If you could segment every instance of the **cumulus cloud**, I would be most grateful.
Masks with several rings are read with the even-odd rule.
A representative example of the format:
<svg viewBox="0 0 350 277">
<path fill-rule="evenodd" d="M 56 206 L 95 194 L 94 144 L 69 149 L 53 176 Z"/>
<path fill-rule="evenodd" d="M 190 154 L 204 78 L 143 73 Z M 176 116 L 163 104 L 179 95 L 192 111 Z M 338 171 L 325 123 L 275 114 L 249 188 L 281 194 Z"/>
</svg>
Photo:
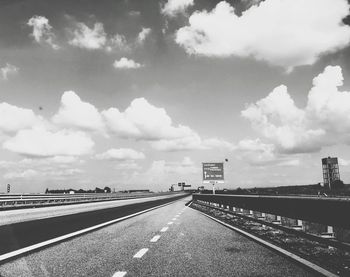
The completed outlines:
<svg viewBox="0 0 350 277">
<path fill-rule="evenodd" d="M 54 50 L 58 50 L 60 47 L 54 42 L 56 38 L 52 30 L 52 26 L 49 24 L 49 20 L 46 17 L 42 16 L 38 16 L 36 15 L 34 16 L 28 20 L 27 25 L 33 27 L 33 31 L 31 35 L 33 36 L 34 40 L 38 43 L 45 43 L 51 46 Z"/>
<path fill-rule="evenodd" d="M 119 61 L 117 60 L 115 60 L 114 64 L 113 62 L 113 66 L 117 69 L 137 69 L 142 67 L 145 66 L 141 64 L 134 61 L 134 60 L 126 58 L 127 57 L 122 57 Z"/>
<path fill-rule="evenodd" d="M 280 86 L 276 88 L 266 97 L 249 106 L 241 112 L 242 116 L 250 121 L 253 127 L 266 139 L 275 145 L 278 152 L 283 153 L 302 153 L 319 151 L 322 147 L 344 143 L 350 144 L 350 92 L 338 90 L 343 83 L 342 69 L 338 66 L 327 66 L 323 72 L 313 79 L 313 86 L 309 92 L 307 104 L 304 109 L 298 108 L 287 91 L 286 86 Z"/>
<path fill-rule="evenodd" d="M 239 141 L 236 147 L 236 152 L 239 158 L 245 161 L 249 164 L 253 166 L 297 166 L 300 164 L 300 160 L 295 157 L 278 153 L 277 152 L 275 146 L 272 144 L 267 143 L 263 143 L 260 139 L 246 139 Z"/>
<path fill-rule="evenodd" d="M 56 169 L 58 168 L 45 168 L 45 170 L 23 169 L 25 170 L 16 170 L 5 173 L 3 176 L 4 179 L 25 179 L 29 180 L 35 178 L 45 177 L 46 180 L 48 178 L 53 179 L 60 179 L 77 175 L 83 173 L 84 171 L 80 169 L 76 168 Z"/>
<path fill-rule="evenodd" d="M 139 34 L 138 33 L 137 40 L 136 38 L 137 43 L 142 44 L 150 34 L 151 33 L 151 29 L 149 28 L 144 28 L 144 26 Z"/>
<path fill-rule="evenodd" d="M 183 47 L 190 54 L 223 57 L 231 56 L 246 57 L 253 57 L 259 60 L 263 60 L 273 65 L 281 66 L 290 71 L 296 66 L 313 64 L 318 59 L 320 55 L 333 52 L 348 45 L 350 41 L 350 27 L 342 23 L 342 19 L 348 15 L 349 5 L 346 0 L 268 0 L 252 6 L 240 16 L 236 15 L 234 9 L 229 3 L 222 1 L 211 11 L 198 11 L 192 14 L 189 20 L 189 25 L 179 29 L 176 34 L 176 42 Z"/>
<path fill-rule="evenodd" d="M 189 129 L 187 136 L 182 137 L 178 138 L 166 139 L 162 139 L 155 141 L 150 142 L 152 147 L 157 150 L 162 151 L 172 151 L 195 150 L 204 150 L 217 148 L 221 148 L 226 149 L 230 151 L 235 150 L 235 146 L 231 143 L 224 140 L 218 139 L 217 138 L 203 139 L 195 132 Z"/>
<path fill-rule="evenodd" d="M 78 156 L 91 153 L 94 143 L 84 132 L 76 132 L 65 130 L 55 131 L 49 131 L 44 128 L 37 127 L 32 129 L 26 129 L 18 131 L 16 135 L 10 138 L 3 143 L 3 148 L 22 155 L 36 157 L 71 156 Z"/>
<path fill-rule="evenodd" d="M 135 177 L 139 180 L 141 179 L 145 182 L 163 184 L 168 183 L 169 185 L 172 183 L 176 183 L 180 181 L 184 181 L 186 179 L 190 176 L 197 175 L 200 171 L 200 167 L 193 162 L 190 157 L 186 157 L 181 161 L 170 162 L 163 160 L 153 161 L 149 169 L 145 172 Z M 179 179 L 179 176 L 183 176 Z"/>
<path fill-rule="evenodd" d="M 118 34 L 117 34 L 110 38 L 107 43 L 106 50 L 110 52 L 111 51 L 115 49 L 121 51 L 131 51 L 130 46 L 127 41 L 124 35 Z"/>
<path fill-rule="evenodd" d="M 0 104 L 0 131 L 6 133 L 14 133 L 18 131 L 26 128 L 30 128 L 37 125 L 42 125 L 43 119 L 35 114 L 31 109 L 21 108 L 4 102 Z"/>
<path fill-rule="evenodd" d="M 200 136 L 193 130 L 190 127 L 179 124 L 178 126 L 174 126 L 172 120 L 167 113 L 165 109 L 156 107 L 143 98 L 138 98 L 133 100 L 128 108 L 123 113 L 116 108 L 112 108 L 102 111 L 102 115 L 110 132 L 120 137 L 140 139 L 150 141 L 151 146 L 155 149 L 161 151 L 176 151 L 202 149 L 210 149 L 218 147 L 232 149 L 234 148 L 231 143 L 215 138 L 202 140 Z"/>
<path fill-rule="evenodd" d="M 144 153 L 136 151 L 136 150 L 128 148 L 124 148 L 116 149 L 112 148 L 114 149 L 110 149 L 105 152 L 101 154 L 96 155 L 97 160 L 98 159 L 105 160 L 136 160 L 145 159 L 145 157 Z"/>
<path fill-rule="evenodd" d="M 170 138 L 180 138 L 188 136 L 193 131 L 188 127 L 180 125 L 176 127 L 172 125 L 172 121 L 165 110 L 165 109 L 156 107 L 143 98 L 138 98 L 133 100 L 128 108 L 124 112 L 120 112 L 117 108 L 112 108 L 102 111 L 102 114 L 111 132 L 113 132 L 117 135 L 123 137 L 133 137 L 137 139 L 150 140 L 156 140 Z"/>
<path fill-rule="evenodd" d="M 7 65 L 1 68 L 0 69 L 1 69 L 1 73 L 4 80 L 8 80 L 8 78 L 10 75 L 14 75 L 14 74 L 18 73 L 19 69 L 19 68 L 11 64 L 7 63 L 5 64 Z"/>
<path fill-rule="evenodd" d="M 96 107 L 89 103 L 83 102 L 80 98 L 75 92 L 71 91 L 67 91 L 62 94 L 61 100 L 61 104 L 58 112 L 53 116 L 52 121 L 56 124 L 66 127 L 75 128 L 80 128 L 85 130 L 102 131 L 104 130 L 104 125 L 102 117 Z"/>
<path fill-rule="evenodd" d="M 107 36 L 104 30 L 103 24 L 99 22 L 95 23 L 93 28 L 89 28 L 86 24 L 79 22 L 76 24 L 76 28 L 73 32 L 73 38 L 68 43 L 72 45 L 81 48 L 83 48 L 91 50 L 102 49 L 105 47 L 107 40 Z"/>
<path fill-rule="evenodd" d="M 164 5 L 161 10 L 161 13 L 167 16 L 172 17 L 176 16 L 178 14 L 183 13 L 187 10 L 186 9 L 194 5 L 194 0 L 168 0 Z"/>
<path fill-rule="evenodd" d="M 109 52 L 115 51 L 124 52 L 129 52 L 131 49 L 131 45 L 127 41 L 125 36 L 121 34 L 109 35 L 105 32 L 103 23 L 97 21 L 92 28 L 81 22 L 77 22 L 75 29 L 71 30 L 72 38 L 68 43 L 73 46 L 78 47 L 83 49 L 94 50 L 103 50 Z M 143 35 L 145 40 L 147 33 L 147 29 Z"/>
<path fill-rule="evenodd" d="M 177 151 L 191 150 L 202 149 L 208 149 L 203 146 L 202 141 L 199 135 L 192 131 L 190 131 L 192 132 L 185 136 L 180 138 L 166 139 L 162 139 L 154 141 L 151 142 L 151 147 L 159 151 L 170 151 L 168 152 Z"/>
</svg>

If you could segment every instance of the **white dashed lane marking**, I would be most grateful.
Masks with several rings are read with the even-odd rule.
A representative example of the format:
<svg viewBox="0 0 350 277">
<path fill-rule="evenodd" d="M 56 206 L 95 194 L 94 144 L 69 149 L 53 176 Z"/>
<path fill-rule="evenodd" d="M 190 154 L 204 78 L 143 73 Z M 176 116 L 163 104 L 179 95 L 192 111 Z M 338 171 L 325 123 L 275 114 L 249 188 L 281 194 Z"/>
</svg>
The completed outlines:
<svg viewBox="0 0 350 277">
<path fill-rule="evenodd" d="M 146 248 L 143 248 L 137 252 L 133 257 L 136 258 L 142 258 L 142 256 L 150 249 Z"/>
<path fill-rule="evenodd" d="M 169 227 L 164 227 L 159 231 L 162 232 L 166 232 L 167 231 Z"/>
<path fill-rule="evenodd" d="M 166 224 L 170 225 L 174 223 L 173 222 L 169 222 Z"/>
<path fill-rule="evenodd" d="M 150 241 L 151 242 L 157 242 L 161 236 L 159 235 L 157 235 L 153 237 Z"/>
<path fill-rule="evenodd" d="M 178 219 L 176 218 L 171 219 L 174 221 Z"/>
<path fill-rule="evenodd" d="M 112 277 L 122 277 L 126 275 L 128 273 L 124 271 L 118 271 L 114 273 Z"/>
</svg>

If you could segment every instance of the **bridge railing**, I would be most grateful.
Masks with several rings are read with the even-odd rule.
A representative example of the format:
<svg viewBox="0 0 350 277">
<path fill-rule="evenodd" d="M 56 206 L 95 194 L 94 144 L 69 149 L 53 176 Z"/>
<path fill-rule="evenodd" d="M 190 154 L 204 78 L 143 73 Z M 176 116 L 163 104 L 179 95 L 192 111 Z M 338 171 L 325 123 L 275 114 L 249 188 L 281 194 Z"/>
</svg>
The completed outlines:
<svg viewBox="0 0 350 277">
<path fill-rule="evenodd" d="M 226 208 L 227 207 L 233 207 L 281 216 L 301 220 L 323 224 L 324 225 L 338 227 L 346 229 L 350 229 L 350 221 L 348 218 L 350 214 L 350 198 L 322 197 L 309 197 L 287 196 L 271 196 L 249 195 L 226 195 L 192 194 L 193 200 L 202 201 L 206 202 L 208 204 L 216 204 Z"/>
</svg>

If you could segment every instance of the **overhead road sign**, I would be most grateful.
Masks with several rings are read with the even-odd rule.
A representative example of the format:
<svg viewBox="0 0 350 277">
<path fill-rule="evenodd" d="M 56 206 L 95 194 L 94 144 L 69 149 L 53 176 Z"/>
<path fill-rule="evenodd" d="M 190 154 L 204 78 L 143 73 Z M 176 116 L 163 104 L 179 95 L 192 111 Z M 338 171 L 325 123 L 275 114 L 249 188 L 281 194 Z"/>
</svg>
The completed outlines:
<svg viewBox="0 0 350 277">
<path fill-rule="evenodd" d="M 202 163 L 203 169 L 203 181 L 223 181 L 224 179 L 224 166 L 222 162 L 218 163 Z"/>
</svg>

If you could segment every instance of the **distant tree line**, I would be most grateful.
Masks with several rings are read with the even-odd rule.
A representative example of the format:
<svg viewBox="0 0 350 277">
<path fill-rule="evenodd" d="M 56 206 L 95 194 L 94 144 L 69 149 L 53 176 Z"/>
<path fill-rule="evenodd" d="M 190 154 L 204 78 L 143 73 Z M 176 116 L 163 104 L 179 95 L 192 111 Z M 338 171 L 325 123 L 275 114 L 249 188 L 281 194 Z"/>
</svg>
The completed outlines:
<svg viewBox="0 0 350 277">
<path fill-rule="evenodd" d="M 221 194 L 249 195 L 296 195 L 329 195 L 346 196 L 350 196 L 350 184 L 344 184 L 342 181 L 338 180 L 331 183 L 331 190 L 321 185 L 320 183 L 316 184 L 304 185 L 290 186 L 268 187 L 243 188 L 231 189 L 216 190 L 216 193 Z M 213 190 L 204 190 L 200 192 L 206 194 L 211 194 Z"/>
<path fill-rule="evenodd" d="M 48 187 L 45 192 L 46 193 L 72 193 L 70 192 L 79 193 L 110 193 L 112 192 L 111 188 L 106 186 L 106 187 L 102 188 L 104 189 L 96 187 L 95 189 L 91 190 L 92 189 L 87 190 L 81 189 L 76 190 L 74 189 L 53 189 L 49 190 Z"/>
</svg>

